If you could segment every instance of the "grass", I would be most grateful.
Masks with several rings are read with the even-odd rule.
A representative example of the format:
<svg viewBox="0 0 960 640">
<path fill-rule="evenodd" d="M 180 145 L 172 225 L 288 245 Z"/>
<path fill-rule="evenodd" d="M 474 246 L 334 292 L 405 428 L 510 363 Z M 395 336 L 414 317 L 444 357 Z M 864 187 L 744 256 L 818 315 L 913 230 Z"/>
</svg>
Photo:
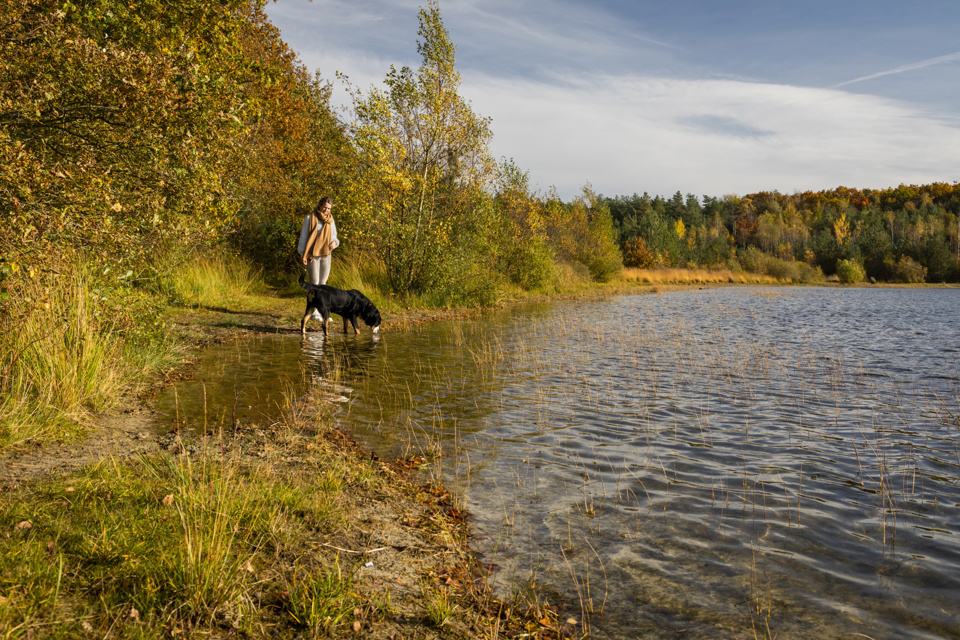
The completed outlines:
<svg viewBox="0 0 960 640">
<path fill-rule="evenodd" d="M 362 631 L 366 637 L 482 637 L 494 624 L 488 617 L 503 607 L 471 572 L 483 570 L 468 557 L 463 518 L 447 516 L 448 495 L 437 487 L 422 487 L 413 475 L 422 461 L 381 462 L 340 432 L 290 419 L 282 423 L 199 439 L 180 454 L 160 453 L 122 459 L 107 458 L 62 478 L 26 482 L 0 493 L 0 639 L 40 637 L 169 638 L 351 636 Z M 528 621 L 518 612 L 514 628 Z"/>
<path fill-rule="evenodd" d="M 332 568 L 303 573 L 298 570 L 293 572 L 289 581 L 288 596 L 285 602 L 286 611 L 294 621 L 314 635 L 318 635 L 335 629 L 345 621 L 362 601 L 352 593 L 353 583 L 353 575 L 343 572 L 339 557 L 335 557 Z"/>
<path fill-rule="evenodd" d="M 136 619 L 125 621 L 129 626 L 141 623 L 170 628 L 228 618 L 240 621 L 250 608 L 250 587 L 255 581 L 247 565 L 278 540 L 276 533 L 292 495 L 283 496 L 248 470 L 243 472 L 229 461 L 203 457 L 200 461 L 159 456 L 125 461 L 107 460 L 92 466 L 77 476 L 24 491 L 19 501 L 4 500 L 0 508 L 0 529 L 17 533 L 3 543 L 0 559 L 0 591 L 7 597 L 0 615 L 0 629 L 37 629 L 49 625 L 68 632 L 81 628 L 84 622 L 103 633 L 116 623 L 115 612 L 137 610 Z M 300 487 L 292 502 L 302 508 L 309 500 L 309 490 Z"/>
<path fill-rule="evenodd" d="M 723 283 L 746 284 L 774 284 L 780 282 L 775 278 L 771 276 L 745 272 L 736 272 L 729 269 L 695 269 L 663 268 L 655 269 L 625 268 L 619 279 L 627 283 L 650 284 L 712 284 Z"/>
<path fill-rule="evenodd" d="M 443 587 L 434 589 L 428 586 L 424 589 L 428 593 L 426 606 L 427 618 L 432 624 L 438 627 L 444 626 L 453 616 L 457 608 L 449 591 Z"/>
<path fill-rule="evenodd" d="M 179 349 L 167 339 L 165 329 L 149 296 L 115 287 L 100 274 L 95 275 L 82 263 L 69 270 L 70 276 L 52 277 L 49 282 L 27 281 L 18 290 L 4 317 L 4 322 L 16 324 L 16 331 L 4 326 L 0 343 L 0 450 L 32 440 L 64 439 L 76 435 L 82 426 L 89 425 L 93 414 L 115 408 L 131 385 L 146 378 L 154 371 L 179 359 Z"/>
<path fill-rule="evenodd" d="M 235 256 L 223 257 L 218 254 L 189 261 L 162 275 L 159 279 L 160 290 L 171 299 L 187 306 L 201 306 L 211 308 L 227 306 L 232 307 L 237 303 L 237 299 L 264 293 L 266 288 L 261 272 L 242 259 Z"/>
</svg>

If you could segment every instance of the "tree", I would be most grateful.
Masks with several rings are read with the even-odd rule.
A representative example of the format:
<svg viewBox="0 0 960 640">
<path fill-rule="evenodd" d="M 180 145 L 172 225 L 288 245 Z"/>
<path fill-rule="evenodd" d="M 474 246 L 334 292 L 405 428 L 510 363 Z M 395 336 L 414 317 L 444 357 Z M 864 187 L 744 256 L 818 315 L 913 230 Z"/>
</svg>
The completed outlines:
<svg viewBox="0 0 960 640">
<path fill-rule="evenodd" d="M 620 273 L 623 267 L 621 250 L 616 242 L 612 216 L 604 201 L 596 195 L 589 184 L 584 186 L 581 195 L 568 205 L 561 205 L 555 201 L 550 205 L 547 223 L 547 232 L 558 256 L 563 260 L 585 266 L 592 278 L 600 282 L 608 281 Z"/>
<path fill-rule="evenodd" d="M 476 254 L 489 255 L 487 228 L 492 211 L 486 191 L 495 170 L 487 148 L 490 137 L 489 120 L 476 115 L 458 93 L 460 80 L 455 68 L 455 49 L 442 22 L 436 0 L 431 0 L 419 13 L 418 47 L 422 63 L 417 71 L 392 67 L 384 82 L 386 90 L 373 88 L 367 97 L 354 93 L 355 122 L 351 131 L 359 154 L 359 177 L 352 190 L 351 223 L 357 227 L 359 241 L 381 258 L 394 291 L 422 293 L 449 285 L 444 279 L 462 278 L 476 262 Z"/>
<path fill-rule="evenodd" d="M 499 219 L 498 272 L 506 275 L 510 282 L 529 290 L 546 286 L 554 277 L 554 255 L 544 236 L 545 225 L 543 205 L 530 191 L 528 174 L 520 170 L 512 161 L 503 161 L 499 166 L 495 202 Z"/>
<path fill-rule="evenodd" d="M 81 247 L 105 261 L 143 259 L 165 240 L 182 240 L 209 234 L 231 215 L 233 208 L 226 195 L 222 176 L 246 112 L 241 87 L 250 72 L 239 46 L 239 33 L 246 21 L 247 0 L 226 0 L 222 2 L 145 0 L 133 3 L 116 0 L 45 2 L 38 0 L 0 0 L 0 254 L 9 261 L 41 261 L 67 247 Z"/>
<path fill-rule="evenodd" d="M 352 154 L 345 128 L 335 116 L 330 104 L 331 86 L 318 75 L 312 76 L 280 36 L 279 30 L 270 23 L 261 8 L 253 7 L 241 38 L 242 47 L 256 74 L 256 82 L 245 83 L 244 92 L 248 114 L 244 121 L 246 128 L 228 172 L 230 195 L 239 210 L 232 241 L 245 255 L 267 268 L 299 264 L 294 242 L 303 218 L 323 195 L 340 193 L 344 176 L 351 172 Z"/>
</svg>

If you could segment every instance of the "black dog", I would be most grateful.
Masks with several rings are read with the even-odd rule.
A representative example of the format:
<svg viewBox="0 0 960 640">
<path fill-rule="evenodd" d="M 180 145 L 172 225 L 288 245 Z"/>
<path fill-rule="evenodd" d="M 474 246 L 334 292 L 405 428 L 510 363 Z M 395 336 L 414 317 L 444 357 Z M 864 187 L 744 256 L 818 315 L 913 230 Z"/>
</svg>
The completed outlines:
<svg viewBox="0 0 960 640">
<path fill-rule="evenodd" d="M 331 313 L 335 313 L 343 317 L 344 323 L 344 333 L 348 333 L 347 324 L 348 320 L 352 325 L 356 334 L 360 333 L 357 321 L 358 316 L 377 334 L 381 323 L 381 316 L 375 305 L 358 290 L 344 290 L 325 285 L 317 285 L 305 282 L 305 275 L 301 273 L 299 281 L 301 287 L 307 290 L 307 298 L 306 309 L 301 324 L 301 333 L 305 333 L 306 323 L 313 309 L 317 310 L 322 317 L 323 334 L 327 336 L 327 325 Z"/>
</svg>

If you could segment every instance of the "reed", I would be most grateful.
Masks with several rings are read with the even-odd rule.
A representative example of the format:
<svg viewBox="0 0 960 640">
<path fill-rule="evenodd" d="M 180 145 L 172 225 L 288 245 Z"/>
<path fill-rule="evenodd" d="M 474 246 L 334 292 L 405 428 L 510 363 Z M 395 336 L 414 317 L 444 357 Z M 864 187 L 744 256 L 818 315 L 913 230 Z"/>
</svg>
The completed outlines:
<svg viewBox="0 0 960 640">
<path fill-rule="evenodd" d="M 185 305 L 212 308 L 220 307 L 235 308 L 237 304 L 237 298 L 249 296 L 265 291 L 266 287 L 263 279 L 262 272 L 238 256 L 222 256 L 218 254 L 188 261 L 161 274 L 158 282 L 160 291 L 173 300 Z"/>
<path fill-rule="evenodd" d="M 774 284 L 780 282 L 777 278 L 766 275 L 744 272 L 735 272 L 728 269 L 702 269 L 672 268 L 645 269 L 640 268 L 625 268 L 619 278 L 624 282 L 655 285 L 678 284 L 720 284 L 724 283 L 741 284 Z"/>
</svg>

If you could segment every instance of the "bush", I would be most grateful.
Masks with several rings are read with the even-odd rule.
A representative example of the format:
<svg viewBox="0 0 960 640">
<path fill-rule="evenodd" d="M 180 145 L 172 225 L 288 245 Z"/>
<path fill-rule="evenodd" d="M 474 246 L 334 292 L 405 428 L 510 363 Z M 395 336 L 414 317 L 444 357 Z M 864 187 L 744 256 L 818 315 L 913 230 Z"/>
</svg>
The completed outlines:
<svg viewBox="0 0 960 640">
<path fill-rule="evenodd" d="M 909 256 L 902 256 L 899 261 L 895 262 L 891 259 L 884 260 L 884 264 L 888 271 L 892 280 L 897 282 L 916 283 L 922 283 L 926 281 L 927 269 Z"/>
<path fill-rule="evenodd" d="M 806 263 L 793 260 L 784 260 L 764 253 L 756 247 L 751 246 L 741 252 L 739 259 L 739 263 L 744 271 L 770 276 L 782 280 L 797 282 L 818 282 L 823 281 L 823 273 L 819 267 L 814 267 Z"/>
<path fill-rule="evenodd" d="M 837 262 L 836 272 L 840 282 L 849 284 L 862 282 L 866 276 L 864 268 L 856 261 L 844 259 Z"/>
<path fill-rule="evenodd" d="M 792 281 L 799 281 L 801 272 L 799 264 L 802 264 L 794 261 L 787 261 L 771 256 L 765 256 L 762 273 L 769 275 L 779 280 Z"/>
<path fill-rule="evenodd" d="M 618 246 L 613 245 L 607 248 L 610 250 L 593 255 L 586 265 L 595 281 L 603 283 L 611 281 L 623 271 L 623 266 Z"/>
<path fill-rule="evenodd" d="M 554 253 L 544 240 L 538 237 L 532 237 L 524 241 L 506 249 L 500 259 L 501 270 L 510 282 L 528 291 L 545 287 L 554 279 Z"/>
</svg>

